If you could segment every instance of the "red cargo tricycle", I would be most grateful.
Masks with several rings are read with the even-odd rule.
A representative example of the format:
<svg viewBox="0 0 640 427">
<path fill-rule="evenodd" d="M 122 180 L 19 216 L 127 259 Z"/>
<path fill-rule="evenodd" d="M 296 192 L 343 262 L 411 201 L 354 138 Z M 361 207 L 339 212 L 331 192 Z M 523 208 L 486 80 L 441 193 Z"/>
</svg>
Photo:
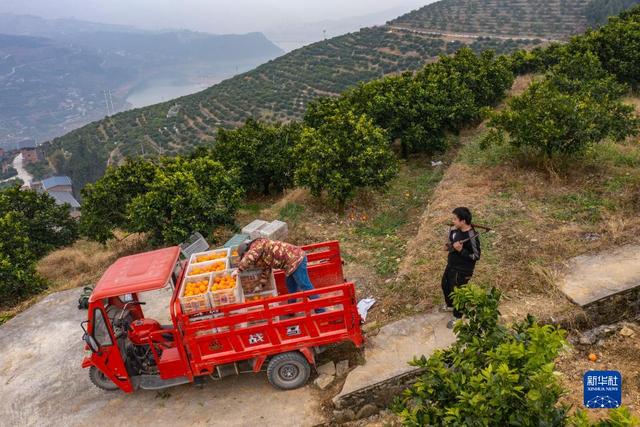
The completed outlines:
<svg viewBox="0 0 640 427">
<path fill-rule="evenodd" d="M 363 343 L 354 285 L 344 281 L 339 243 L 334 241 L 306 246 L 309 276 L 316 289 L 287 295 L 284 272 L 275 270 L 274 279 L 279 295 L 256 301 L 184 311 L 180 299 L 184 287 L 187 261 L 180 261 L 180 246 L 172 247 L 121 258 L 111 265 L 97 284 L 89 300 L 88 320 L 83 323 L 85 350 L 91 352 L 82 362 L 82 368 L 89 368 L 89 375 L 95 385 L 106 390 L 120 389 L 128 393 L 138 389 L 160 389 L 190 382 L 199 382 L 208 376 L 217 379 L 234 374 L 265 371 L 272 385 L 281 389 L 293 389 L 306 384 L 319 349 L 330 344 L 349 341 L 359 348 Z M 170 324 L 165 325 L 144 315 L 142 293 L 160 290 L 166 287 L 172 288 L 169 304 Z"/>
</svg>

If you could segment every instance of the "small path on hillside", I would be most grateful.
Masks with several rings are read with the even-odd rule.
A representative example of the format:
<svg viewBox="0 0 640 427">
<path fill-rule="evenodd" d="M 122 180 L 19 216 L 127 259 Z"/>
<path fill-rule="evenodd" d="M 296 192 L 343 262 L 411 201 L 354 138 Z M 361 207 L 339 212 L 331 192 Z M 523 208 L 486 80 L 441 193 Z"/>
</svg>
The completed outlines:
<svg viewBox="0 0 640 427">
<path fill-rule="evenodd" d="M 410 28 L 401 26 L 387 26 L 387 28 L 398 31 L 410 32 L 410 33 L 457 38 L 467 38 L 471 39 L 488 38 L 503 40 L 539 40 L 543 42 L 560 42 L 561 40 L 557 39 L 547 38 L 529 35 L 499 35 L 488 33 L 451 33 L 434 30 Z"/>
<path fill-rule="evenodd" d="M 24 184 L 28 185 L 33 179 L 33 177 L 30 173 L 25 170 L 23 163 L 23 156 L 21 152 L 13 159 L 12 166 L 17 170 L 17 178 L 21 179 L 24 183 Z M 9 178 L 14 180 L 15 177 Z"/>
</svg>

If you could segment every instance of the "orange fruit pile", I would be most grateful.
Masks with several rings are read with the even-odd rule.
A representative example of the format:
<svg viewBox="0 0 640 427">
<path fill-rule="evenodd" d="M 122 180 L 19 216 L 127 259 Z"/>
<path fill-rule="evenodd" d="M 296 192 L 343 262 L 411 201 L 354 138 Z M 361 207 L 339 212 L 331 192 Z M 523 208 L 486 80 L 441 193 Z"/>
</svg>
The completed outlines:
<svg viewBox="0 0 640 427">
<path fill-rule="evenodd" d="M 203 274 L 225 270 L 226 266 L 226 262 L 219 262 L 203 267 L 195 267 L 190 271 L 189 276 L 200 275 L 198 274 Z"/>
<path fill-rule="evenodd" d="M 201 295 L 206 293 L 208 289 L 208 280 L 202 280 L 204 281 L 192 282 L 186 284 L 184 296 L 186 297 L 190 296 Z"/>
<path fill-rule="evenodd" d="M 222 276 L 218 276 L 214 279 L 214 283 L 211 289 L 212 291 L 216 291 L 230 289 L 234 288 L 236 284 L 236 279 L 229 275 Z"/>
<path fill-rule="evenodd" d="M 198 263 L 215 260 L 227 257 L 225 253 L 221 252 L 222 253 L 212 253 L 207 255 L 203 255 L 196 258 L 196 263 Z"/>
<path fill-rule="evenodd" d="M 263 300 L 269 298 L 269 296 L 265 296 L 257 295 L 256 296 L 246 297 L 245 300 L 247 302 L 258 301 Z"/>
<path fill-rule="evenodd" d="M 234 256 L 234 257 L 239 255 L 238 252 L 238 250 L 234 250 L 231 255 Z"/>
</svg>

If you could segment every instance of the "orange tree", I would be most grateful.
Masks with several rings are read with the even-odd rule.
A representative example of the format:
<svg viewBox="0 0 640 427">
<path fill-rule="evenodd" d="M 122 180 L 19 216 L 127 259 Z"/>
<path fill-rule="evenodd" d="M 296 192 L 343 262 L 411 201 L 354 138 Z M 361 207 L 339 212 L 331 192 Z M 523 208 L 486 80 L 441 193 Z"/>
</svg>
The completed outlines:
<svg viewBox="0 0 640 427">
<path fill-rule="evenodd" d="M 147 191 L 156 174 L 157 165 L 150 161 L 142 159 L 129 159 L 122 165 L 109 167 L 104 176 L 94 183 L 86 185 L 82 190 L 82 204 L 80 224 L 82 234 L 93 240 L 104 243 L 109 239 L 113 238 L 113 230 L 117 228 L 128 229 L 127 209 L 132 200 Z"/>
<path fill-rule="evenodd" d="M 76 221 L 70 217 L 70 205 L 57 205 L 54 199 L 46 193 L 40 193 L 30 190 L 22 190 L 17 185 L 0 192 L 0 214 L 13 212 L 18 216 L 14 217 L 22 223 L 25 235 L 28 239 L 31 252 L 38 258 L 57 248 L 73 243 L 78 238 L 78 226 Z"/>
<path fill-rule="evenodd" d="M 149 233 L 152 244 L 176 244 L 182 242 L 194 231 L 209 233 L 218 225 L 232 224 L 244 192 L 238 183 L 236 170 L 226 168 L 220 163 L 210 158 L 205 157 L 188 160 L 181 157 L 171 159 L 164 159 L 156 169 L 154 178 L 148 186 L 147 191 L 133 198 L 127 209 L 127 228 L 132 231 Z"/>
<path fill-rule="evenodd" d="M 457 289 L 454 294 L 454 304 L 465 316 L 453 327 L 458 339 L 449 349 L 436 351 L 428 358 L 415 359 L 411 364 L 424 370 L 419 379 L 396 400 L 394 408 L 406 426 L 523 426 L 610 426 L 631 427 L 639 422 L 625 407 L 612 412 L 610 420 L 591 424 L 584 413 L 579 413 L 574 417 L 568 417 L 569 408 L 557 404 L 564 392 L 554 375 L 555 359 L 565 345 L 565 332 L 550 325 L 541 325 L 531 316 L 508 327 L 499 322 L 500 293 L 496 288 L 486 291 L 474 285 Z"/>
<path fill-rule="evenodd" d="M 27 232 L 27 228 L 24 224 L 24 216 L 16 211 L 0 213 L 0 294 L 1 306 L 13 304 L 30 295 L 38 292 L 47 287 L 45 281 L 37 275 L 35 268 L 36 256 L 32 250 Z"/>
<path fill-rule="evenodd" d="M 580 53 L 564 58 L 548 73 L 543 81 L 534 82 L 522 95 L 510 99 L 507 108 L 500 112 L 491 114 L 489 125 L 491 129 L 483 141 L 484 145 L 506 139 L 514 146 L 531 148 L 547 157 L 551 157 L 555 154 L 574 154 L 582 151 L 589 146 L 608 138 L 620 140 L 637 133 L 639 124 L 632 106 L 623 104 L 620 99 L 627 89 L 603 69 L 598 59 L 592 52 Z"/>
<path fill-rule="evenodd" d="M 68 205 L 58 206 L 50 195 L 29 190 L 24 191 L 17 185 L 10 188 L 0 191 L 0 300 L 2 305 L 15 303 L 30 295 L 38 292 L 47 286 L 45 281 L 37 275 L 35 267 L 36 261 L 50 251 L 73 242 L 77 237 L 77 223 L 70 216 L 70 209 Z"/>
<path fill-rule="evenodd" d="M 234 130 L 219 129 L 216 141 L 210 152 L 211 157 L 219 161 L 227 167 L 237 169 L 240 177 L 240 183 L 247 191 L 268 194 L 271 188 L 280 191 L 292 185 L 296 162 L 293 156 L 293 148 L 299 139 L 301 128 L 299 124 L 294 122 L 287 124 L 269 124 L 250 119 L 242 126 Z"/>
<path fill-rule="evenodd" d="M 297 184 L 309 188 L 314 196 L 319 196 L 325 191 L 330 200 L 340 208 L 344 207 L 346 201 L 353 197 L 357 189 L 366 187 L 379 188 L 385 186 L 398 172 L 398 162 L 390 148 L 388 138 L 384 130 L 374 125 L 371 119 L 364 115 L 356 115 L 353 111 L 335 109 L 332 115 L 327 116 L 318 128 L 307 127 L 303 129 L 299 144 L 294 148 L 298 164 L 295 174 Z"/>
<path fill-rule="evenodd" d="M 619 81 L 626 83 L 637 89 L 640 85 L 640 75 L 638 71 L 640 67 L 640 6 L 636 6 L 617 17 L 610 18 L 607 24 L 595 30 L 589 31 L 583 36 L 575 38 L 569 46 L 570 50 L 579 51 L 587 50 L 596 54 L 600 60 L 605 70 L 616 76 Z"/>
</svg>

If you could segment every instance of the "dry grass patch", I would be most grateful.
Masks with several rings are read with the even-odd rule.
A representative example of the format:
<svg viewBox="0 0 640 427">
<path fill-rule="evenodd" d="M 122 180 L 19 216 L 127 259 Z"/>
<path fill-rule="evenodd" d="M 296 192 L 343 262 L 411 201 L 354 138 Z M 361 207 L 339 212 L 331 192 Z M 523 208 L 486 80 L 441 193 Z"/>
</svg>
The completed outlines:
<svg viewBox="0 0 640 427">
<path fill-rule="evenodd" d="M 111 240 L 105 245 L 80 239 L 74 245 L 53 252 L 41 260 L 37 266 L 38 273 L 43 277 L 51 282 L 50 291 L 59 291 L 95 283 L 109 266 L 120 257 L 140 252 L 150 248 L 144 235 L 131 235 L 121 240 Z"/>
<path fill-rule="evenodd" d="M 144 235 L 131 235 L 125 238 L 119 233 L 119 240 L 109 241 L 107 245 L 81 240 L 75 242 L 72 246 L 60 249 L 51 253 L 38 262 L 37 270 L 40 275 L 49 281 L 50 285 L 43 293 L 26 300 L 16 306 L 0 311 L 0 320 L 5 321 L 31 306 L 51 293 L 87 285 L 95 284 L 110 264 L 120 257 L 140 252 L 150 248 Z"/>
</svg>

